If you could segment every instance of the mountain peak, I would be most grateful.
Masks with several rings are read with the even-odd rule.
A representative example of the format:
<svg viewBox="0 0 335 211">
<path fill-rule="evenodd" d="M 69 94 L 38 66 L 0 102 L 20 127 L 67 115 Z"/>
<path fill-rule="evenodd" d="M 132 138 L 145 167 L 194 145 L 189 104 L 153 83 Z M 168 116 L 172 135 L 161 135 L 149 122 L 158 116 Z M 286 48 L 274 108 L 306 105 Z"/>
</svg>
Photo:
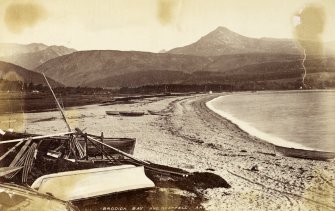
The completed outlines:
<svg viewBox="0 0 335 211">
<path fill-rule="evenodd" d="M 231 32 L 233 32 L 231 30 L 226 27 L 222 26 L 218 26 L 213 32 L 215 31 L 216 32 L 228 32 L 226 31 Z"/>
<path fill-rule="evenodd" d="M 224 36 L 235 37 L 245 37 L 237 33 L 232 31 L 226 27 L 220 26 L 218 27 L 214 30 L 208 34 L 203 37 L 214 36 L 215 38 L 219 38 Z"/>
<path fill-rule="evenodd" d="M 260 39 L 248 37 L 239 34 L 227 28 L 228 27 L 219 26 L 214 30 L 202 37 L 196 42 L 186 46 L 173 49 L 169 51 L 169 53 L 176 54 L 192 55 L 203 56 L 215 56 L 231 54 L 260 53 L 282 53 L 299 54 L 300 52 L 297 48 L 292 40 L 272 39 Z"/>
<path fill-rule="evenodd" d="M 202 42 L 207 44 L 205 45 L 211 45 L 216 46 L 221 45 L 225 45 L 225 46 L 237 43 L 240 43 L 242 39 L 243 41 L 245 38 L 245 37 L 239 34 L 234 32 L 227 28 L 222 26 L 219 26 L 218 28 L 204 36 L 197 42 L 200 43 Z"/>
</svg>

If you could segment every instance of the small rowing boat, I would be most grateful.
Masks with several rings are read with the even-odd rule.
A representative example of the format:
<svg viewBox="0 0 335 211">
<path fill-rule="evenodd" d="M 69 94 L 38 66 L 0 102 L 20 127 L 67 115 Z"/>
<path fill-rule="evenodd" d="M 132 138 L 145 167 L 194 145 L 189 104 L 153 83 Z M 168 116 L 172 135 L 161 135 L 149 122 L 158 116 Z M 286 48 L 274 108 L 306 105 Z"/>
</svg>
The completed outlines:
<svg viewBox="0 0 335 211">
<path fill-rule="evenodd" d="M 117 111 L 106 111 L 106 114 L 109 115 L 119 115 L 119 112 Z"/>
<path fill-rule="evenodd" d="M 57 198 L 66 201 L 80 200 L 109 194 L 142 189 L 152 188 L 156 185 L 145 175 L 144 166 L 124 165 L 119 166 L 115 166 L 99 168 L 87 169 L 55 173 L 42 176 L 35 180 L 31 187 L 41 193 L 46 194 L 48 193 Z"/>
<path fill-rule="evenodd" d="M 135 138 L 125 138 L 109 137 L 105 137 L 88 134 L 88 135 L 98 139 L 108 145 L 129 154 L 133 154 L 135 148 L 136 140 Z M 69 137 L 60 136 L 56 137 L 45 138 L 39 145 L 39 149 L 46 152 L 51 149 L 55 149 L 60 146 L 69 139 Z M 36 137 L 40 135 L 25 133 L 11 132 L 7 132 L 3 135 L 0 135 L 0 142 L 5 141 L 23 138 Z M 91 142 L 87 142 L 87 156 L 93 156 L 102 155 L 101 151 Z M 11 143 L 13 144 L 8 144 L 1 146 L 0 151 L 0 155 L 4 154 L 7 150 L 15 145 L 15 143 Z M 85 137 L 78 137 L 79 142 L 84 148 L 85 144 Z M 103 148 L 106 152 L 112 155 L 116 154 L 115 151 L 108 148 Z M 57 142 L 55 142 L 55 139 L 60 140 Z"/>
<path fill-rule="evenodd" d="M 118 113 L 122 116 L 143 116 L 145 113 L 144 112 L 134 111 L 121 111 Z"/>
<path fill-rule="evenodd" d="M 275 146 L 276 154 L 283 156 L 290 157 L 301 158 L 305 159 L 320 160 L 325 160 L 334 159 L 335 157 L 335 152 L 320 151 L 316 150 L 311 150 L 301 149 L 291 148 L 279 146 Z"/>
</svg>

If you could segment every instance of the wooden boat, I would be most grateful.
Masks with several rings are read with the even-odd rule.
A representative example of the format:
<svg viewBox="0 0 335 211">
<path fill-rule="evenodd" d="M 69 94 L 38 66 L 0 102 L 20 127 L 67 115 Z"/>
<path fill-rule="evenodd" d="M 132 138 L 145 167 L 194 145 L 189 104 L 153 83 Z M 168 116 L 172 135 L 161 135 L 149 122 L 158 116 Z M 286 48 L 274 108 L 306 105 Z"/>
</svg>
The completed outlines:
<svg viewBox="0 0 335 211">
<path fill-rule="evenodd" d="M 118 113 L 122 116 L 143 116 L 145 113 L 144 112 L 134 111 L 121 111 Z"/>
<path fill-rule="evenodd" d="M 151 188 L 155 186 L 154 184 L 145 174 L 143 166 L 126 165 L 117 166 L 71 171 L 45 175 L 37 179 L 31 186 L 31 187 L 35 189 L 40 193 L 50 193 L 54 196 L 62 200 L 69 201 L 78 200 L 127 191 Z"/>
<path fill-rule="evenodd" d="M 119 115 L 119 111 L 106 111 L 106 114 L 109 115 Z"/>
<path fill-rule="evenodd" d="M 90 136 L 97 138 L 108 145 L 120 150 L 129 154 L 133 154 L 135 149 L 136 139 L 132 138 L 120 138 L 104 137 L 93 135 Z M 46 138 L 40 143 L 39 148 L 42 152 L 46 152 L 49 150 L 54 150 L 70 138 L 68 137 L 49 137 L 51 138 Z M 24 133 L 10 132 L 6 132 L 4 135 L 0 136 L 0 141 L 6 141 L 16 139 L 33 137 L 37 137 L 40 135 Z M 93 142 L 87 142 L 87 152 L 88 156 L 95 156 L 103 154 L 96 146 L 91 143 Z M 10 148 L 14 146 L 14 144 L 7 144 L 1 146 L 0 151 L 0 156 Z M 85 137 L 78 137 L 79 142 L 84 148 L 85 144 Z M 116 154 L 114 151 L 108 148 L 103 148 L 106 152 L 112 155 Z M 60 141 L 56 142 L 55 143 L 55 139 Z"/>
<path fill-rule="evenodd" d="M 317 160 L 325 160 L 334 159 L 335 157 L 335 152 L 331 152 L 312 150 L 300 149 L 284 147 L 280 146 L 275 146 L 275 150 L 277 155 L 281 155 L 282 156 L 299 158 Z"/>
<path fill-rule="evenodd" d="M 136 141 L 136 139 L 132 138 L 104 138 L 106 137 L 103 138 L 96 136 L 93 137 L 99 138 L 102 142 L 107 144 L 108 145 L 118 149 L 129 154 L 133 154 L 134 152 Z M 101 155 L 101 152 L 90 142 L 88 142 L 88 155 L 90 156 L 94 156 Z M 104 148 L 104 149 L 108 154 L 112 154 L 110 155 L 116 154 L 115 151 L 112 150 L 108 148 Z M 83 146 L 84 144 L 84 139 L 79 139 L 80 142 Z"/>
<path fill-rule="evenodd" d="M 47 211 L 55 209 L 55 210 L 74 211 L 78 211 L 78 208 L 74 206 L 71 202 L 64 201 L 56 198 L 50 195 L 44 194 L 39 193 L 34 190 L 33 189 L 17 185 L 4 183 L 0 183 L 0 210 L 34 210 Z"/>
<path fill-rule="evenodd" d="M 152 115 L 161 115 L 161 112 L 150 110 L 148 110 L 148 113 Z"/>
</svg>

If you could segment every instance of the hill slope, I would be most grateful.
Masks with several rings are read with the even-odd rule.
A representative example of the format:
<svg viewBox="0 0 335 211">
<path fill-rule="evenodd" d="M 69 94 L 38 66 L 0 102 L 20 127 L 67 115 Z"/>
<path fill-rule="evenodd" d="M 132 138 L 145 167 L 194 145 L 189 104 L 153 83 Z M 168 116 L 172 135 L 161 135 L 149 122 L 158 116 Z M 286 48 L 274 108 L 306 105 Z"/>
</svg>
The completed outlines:
<svg viewBox="0 0 335 211">
<path fill-rule="evenodd" d="M 164 71 L 179 71 L 187 73 L 193 72 L 205 67 L 214 60 L 211 58 L 191 56 L 166 54 L 159 54 L 143 52 L 129 51 L 117 51 L 108 50 L 104 51 L 81 51 L 77 52 L 50 60 L 33 70 L 39 72 L 45 72 L 48 76 L 69 86 L 98 86 L 101 84 L 93 82 L 110 77 L 115 77 L 121 75 L 132 73 L 136 73 L 140 74 L 140 72 L 153 71 L 157 72 Z"/>
<path fill-rule="evenodd" d="M 0 78 L 3 79 L 11 81 L 23 81 L 26 83 L 32 83 L 38 85 L 38 84 L 42 84 L 46 85 L 45 79 L 44 78 L 42 74 L 32 71 L 26 69 L 22 67 L 9 63 L 0 61 Z M 52 86 L 61 86 L 63 85 L 59 83 L 52 79 L 48 78 L 49 81 Z"/>
</svg>

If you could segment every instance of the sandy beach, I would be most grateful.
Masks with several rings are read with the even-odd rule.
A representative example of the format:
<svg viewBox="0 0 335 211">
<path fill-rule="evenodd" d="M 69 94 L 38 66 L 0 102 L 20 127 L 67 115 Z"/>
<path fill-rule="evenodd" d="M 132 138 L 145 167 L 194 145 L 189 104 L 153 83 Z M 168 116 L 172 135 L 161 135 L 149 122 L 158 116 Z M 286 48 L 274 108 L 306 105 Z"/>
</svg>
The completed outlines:
<svg viewBox="0 0 335 211">
<path fill-rule="evenodd" d="M 191 172 L 196 171 L 206 171 L 214 173 L 225 179 L 232 187 L 228 189 L 222 188 L 208 189 L 203 192 L 206 200 L 202 205 L 208 210 L 335 210 L 335 168 L 334 161 L 317 161 L 275 156 L 273 146 L 244 132 L 235 125 L 208 109 L 204 103 L 225 93 L 220 94 L 167 97 L 158 97 L 139 100 L 134 104 L 111 105 L 106 106 L 92 105 L 67 109 L 66 114 L 72 128 L 79 127 L 87 132 L 98 135 L 103 131 L 105 137 L 130 137 L 138 139 L 134 155 L 139 158 L 160 164 L 181 168 Z M 58 112 L 42 112 L 40 113 L 28 113 L 20 117 L 26 122 L 18 127 L 22 130 L 32 133 L 43 134 L 65 132 L 66 127 Z M 105 110 L 116 111 L 130 110 L 141 111 L 153 110 L 161 112 L 161 115 L 146 115 L 138 117 L 107 116 Z"/>
</svg>

